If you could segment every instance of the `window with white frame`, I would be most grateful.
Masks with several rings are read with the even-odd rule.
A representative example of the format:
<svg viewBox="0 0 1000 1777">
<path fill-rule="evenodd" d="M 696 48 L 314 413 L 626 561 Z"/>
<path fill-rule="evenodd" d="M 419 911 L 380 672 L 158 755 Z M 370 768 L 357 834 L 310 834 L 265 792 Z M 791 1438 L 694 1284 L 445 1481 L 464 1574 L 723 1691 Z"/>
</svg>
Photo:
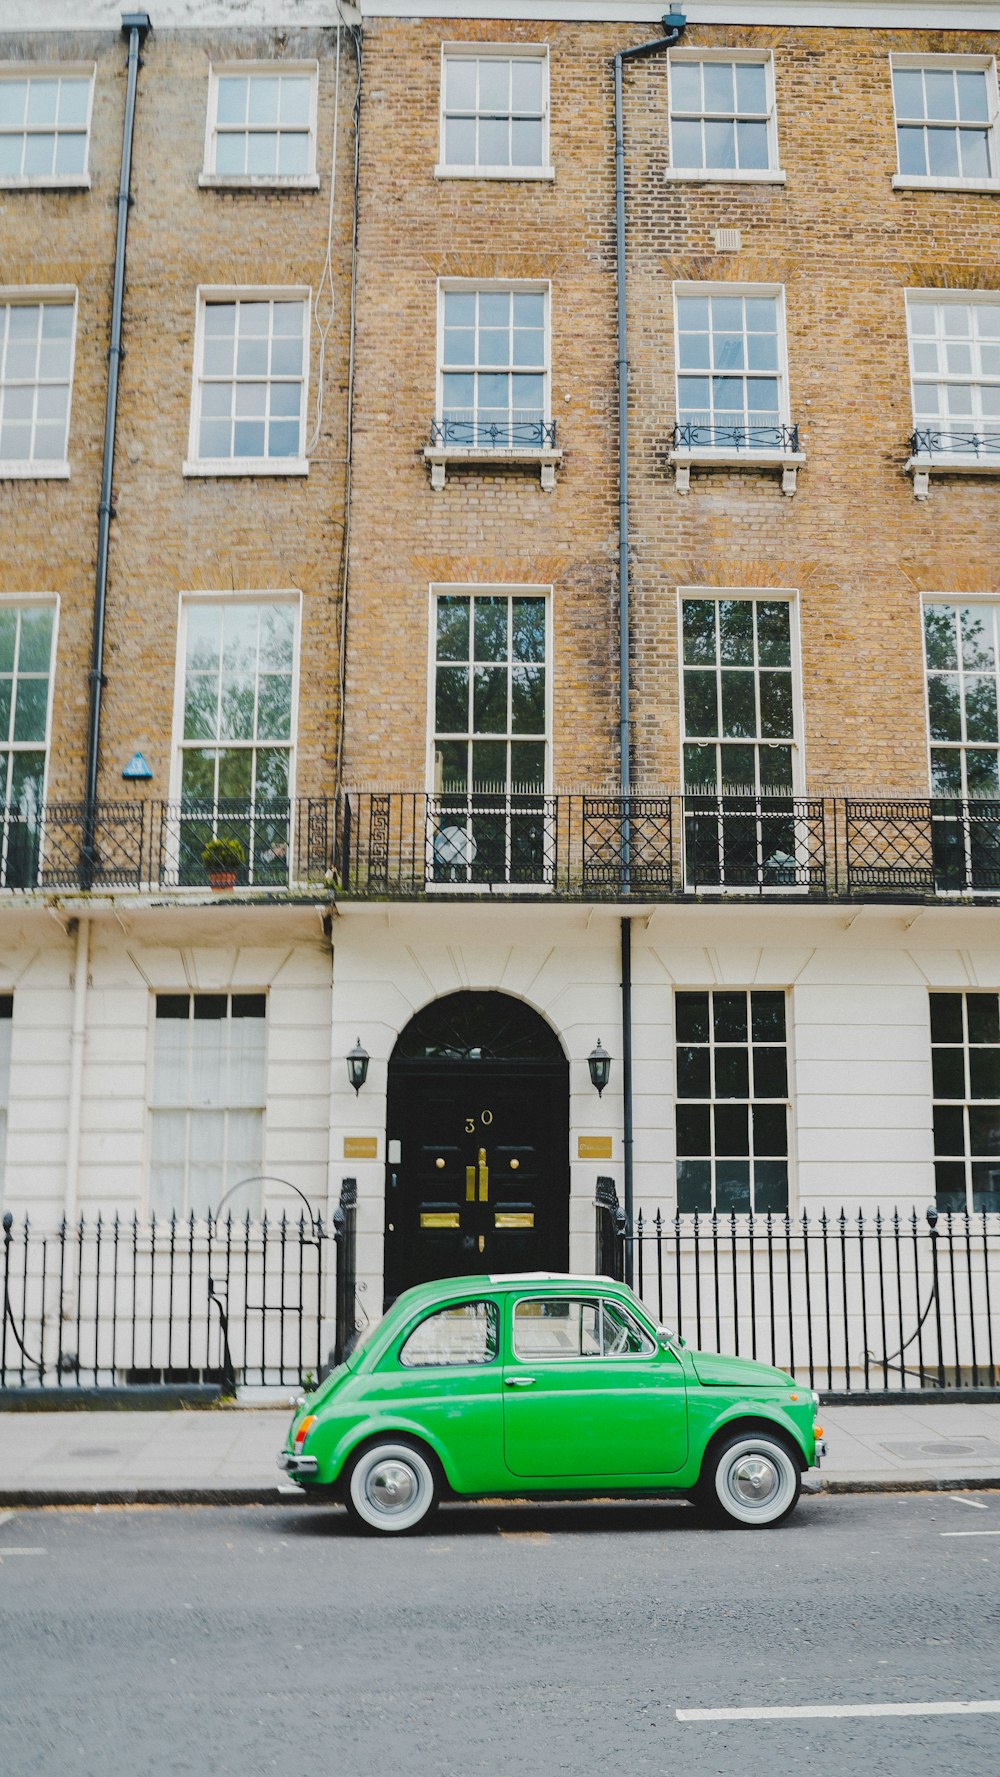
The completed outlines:
<svg viewBox="0 0 1000 1777">
<path fill-rule="evenodd" d="M 935 58 L 894 57 L 891 63 L 898 157 L 897 183 L 913 182 L 979 185 L 996 182 L 1000 173 L 997 138 L 998 98 L 996 67 L 992 57 Z"/>
<path fill-rule="evenodd" d="M 939 294 L 907 294 L 907 313 L 914 426 L 914 455 L 945 455 L 971 461 L 990 458 L 1000 466 L 1000 292 L 981 296 L 963 292 L 960 298 L 941 300 Z"/>
<path fill-rule="evenodd" d="M 444 285 L 440 289 L 439 426 L 442 444 L 487 449 L 543 448 L 549 437 L 548 291 L 546 286 L 520 285 L 476 287 Z"/>
<path fill-rule="evenodd" d="M 292 292 L 270 295 L 249 292 L 231 295 L 203 293 L 199 308 L 189 469 L 223 473 L 304 471 L 309 315 L 308 294 Z"/>
<path fill-rule="evenodd" d="M 45 786 L 55 623 L 55 610 L 51 604 L 0 604 L 0 884 L 7 887 L 27 887 L 36 882 Z"/>
<path fill-rule="evenodd" d="M 785 1213 L 789 1205 L 789 1100 L 785 994 L 781 991 L 716 989 L 705 991 L 678 991 L 675 996 L 676 1069 L 677 1205 L 679 1213 Z"/>
<path fill-rule="evenodd" d="M 933 1091 L 934 1163 L 937 1208 L 951 1212 L 994 1213 L 1000 1210 L 1000 996 L 995 992 L 933 992 L 929 997 Z"/>
<path fill-rule="evenodd" d="M 267 1057 L 266 995 L 259 993 L 225 993 L 156 994 L 153 1033 L 149 1190 L 149 1209 L 158 1216 L 228 1214 L 235 1217 L 260 1214 Z"/>
<path fill-rule="evenodd" d="M 931 793 L 941 798 L 997 798 L 1000 794 L 1000 733 L 998 729 L 998 699 L 1000 695 L 1000 603 L 982 601 L 964 604 L 934 600 L 924 606 L 924 625 Z"/>
<path fill-rule="evenodd" d="M 777 171 L 778 166 L 772 58 L 769 54 L 731 53 L 721 56 L 674 52 L 669 61 L 669 115 L 671 171 L 727 179 L 750 178 Z"/>
<path fill-rule="evenodd" d="M 84 186 L 88 184 L 88 151 L 94 70 L 62 70 L 55 64 L 44 69 L 13 66 L 0 67 L 0 186 Z"/>
<path fill-rule="evenodd" d="M 13 994 L 0 994 L 0 1203 L 3 1203 L 4 1193 L 7 1135 L 13 1006 Z"/>
<path fill-rule="evenodd" d="M 316 140 L 317 66 L 236 65 L 211 70 L 205 174 L 202 179 L 232 182 L 316 182 Z"/>
<path fill-rule="evenodd" d="M 183 882 L 205 882 L 203 851 L 210 839 L 232 840 L 243 857 L 234 857 L 233 870 L 242 883 L 259 886 L 287 882 L 289 873 L 290 805 L 296 665 L 296 602 L 290 601 L 193 599 L 185 601 L 183 616 L 183 677 L 179 751 L 179 876 Z"/>
<path fill-rule="evenodd" d="M 75 300 L 60 297 L 38 301 L 15 299 L 9 292 L 5 300 L 0 297 L 0 475 L 43 475 L 66 470 L 75 324 Z"/>
<path fill-rule="evenodd" d="M 546 856 L 543 793 L 546 784 L 549 726 L 547 684 L 547 597 L 525 590 L 486 589 L 472 593 L 447 591 L 437 594 L 434 607 L 435 634 L 432 689 L 433 788 L 439 817 L 433 844 L 434 879 L 457 882 L 542 881 Z"/>
<path fill-rule="evenodd" d="M 792 799 L 796 778 L 796 694 L 791 601 L 763 594 L 719 597 L 684 596 L 681 602 L 683 678 L 683 768 L 685 795 L 685 870 L 690 886 L 741 890 L 809 884 L 812 845 Z"/>
<path fill-rule="evenodd" d="M 765 289 L 704 288 L 688 285 L 675 287 L 677 422 L 677 443 L 682 449 L 781 452 L 789 446 L 783 303 L 781 292 Z"/>
<path fill-rule="evenodd" d="M 437 173 L 501 177 L 544 176 L 548 174 L 548 57 L 545 48 L 489 49 L 483 45 L 446 46 L 443 52 L 440 163 Z"/>
</svg>

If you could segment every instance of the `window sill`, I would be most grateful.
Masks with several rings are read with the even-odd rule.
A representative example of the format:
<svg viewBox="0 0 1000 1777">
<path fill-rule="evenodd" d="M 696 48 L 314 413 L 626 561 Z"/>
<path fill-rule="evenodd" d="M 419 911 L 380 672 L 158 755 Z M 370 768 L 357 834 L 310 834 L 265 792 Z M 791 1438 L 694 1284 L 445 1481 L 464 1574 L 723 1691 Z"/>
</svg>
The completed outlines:
<svg viewBox="0 0 1000 1777">
<path fill-rule="evenodd" d="M 91 179 L 88 173 L 60 176 L 56 175 L 33 177 L 0 177 L 0 190 L 89 190 L 91 186 Z"/>
<path fill-rule="evenodd" d="M 208 461 L 188 460 L 183 463 L 183 475 L 188 478 L 214 478 L 285 477 L 306 476 L 309 471 L 308 459 L 283 459 L 247 459 Z"/>
<path fill-rule="evenodd" d="M 671 167 L 664 170 L 663 177 L 666 182 L 764 184 L 785 185 L 787 175 L 779 169 L 712 169 Z"/>
<path fill-rule="evenodd" d="M 488 447 L 483 448 L 460 446 L 447 447 L 427 446 L 423 452 L 424 458 L 431 468 L 431 486 L 436 491 L 443 491 L 448 465 L 471 467 L 485 466 L 538 465 L 540 472 L 541 484 L 543 491 L 553 491 L 555 486 L 555 468 L 562 460 L 563 452 L 558 449 L 523 447 L 501 448 Z"/>
<path fill-rule="evenodd" d="M 434 167 L 434 178 L 440 180 L 485 180 L 515 182 L 554 182 L 555 170 L 552 166 L 534 168 L 524 167 L 456 167 L 440 163 Z"/>
<path fill-rule="evenodd" d="M 893 190 L 964 191 L 974 193 L 1000 193 L 1000 179 L 983 180 L 932 176 L 917 176 L 894 174 L 891 180 Z"/>
<path fill-rule="evenodd" d="M 242 190 L 271 190 L 278 191 L 293 190 L 314 191 L 320 189 L 320 178 L 318 174 L 295 176 L 281 176 L 221 175 L 203 172 L 198 179 L 198 186 L 203 189 Z"/>
<path fill-rule="evenodd" d="M 913 479 L 913 491 L 916 498 L 925 500 L 929 495 L 929 478 L 931 474 L 953 474 L 986 477 L 1000 476 L 1000 454 L 987 459 L 938 453 L 933 455 L 912 456 L 906 461 L 905 472 L 911 474 Z"/>
<path fill-rule="evenodd" d="M 789 496 L 795 494 L 797 471 L 807 460 L 804 452 L 759 451 L 724 449 L 671 450 L 668 461 L 674 466 L 676 491 L 686 493 L 690 490 L 690 471 L 692 466 L 703 469 L 724 468 L 755 469 L 782 469 L 782 492 Z"/>
<path fill-rule="evenodd" d="M 0 480 L 32 480 L 69 479 L 71 472 L 69 462 L 34 462 L 0 461 Z"/>
</svg>

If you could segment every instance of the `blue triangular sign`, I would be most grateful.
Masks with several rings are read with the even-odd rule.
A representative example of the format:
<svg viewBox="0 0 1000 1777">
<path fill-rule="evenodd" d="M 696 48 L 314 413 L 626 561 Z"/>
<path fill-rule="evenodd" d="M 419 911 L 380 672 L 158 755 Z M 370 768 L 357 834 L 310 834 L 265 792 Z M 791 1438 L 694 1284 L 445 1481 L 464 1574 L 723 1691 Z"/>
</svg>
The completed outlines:
<svg viewBox="0 0 1000 1777">
<path fill-rule="evenodd" d="M 141 751 L 136 751 L 123 770 L 122 775 L 124 779 L 135 780 L 147 780 L 152 778 L 153 774 Z"/>
</svg>

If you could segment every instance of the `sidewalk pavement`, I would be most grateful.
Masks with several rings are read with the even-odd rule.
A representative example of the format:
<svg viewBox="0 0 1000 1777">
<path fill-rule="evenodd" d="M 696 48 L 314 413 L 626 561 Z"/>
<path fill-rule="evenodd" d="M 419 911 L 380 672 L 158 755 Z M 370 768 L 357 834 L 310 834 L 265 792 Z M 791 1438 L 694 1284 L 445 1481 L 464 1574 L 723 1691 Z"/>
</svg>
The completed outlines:
<svg viewBox="0 0 1000 1777">
<path fill-rule="evenodd" d="M 286 1482 L 274 1460 L 286 1434 L 292 1399 L 290 1394 L 269 1405 L 198 1410 L 37 1412 L 0 1413 L 0 1507 L 81 1504 L 160 1503 L 271 1503 L 302 1500 L 302 1491 Z M 819 1475 L 820 1489 L 829 1493 L 1000 1488 L 1000 1403 L 952 1402 L 820 1407 L 828 1451 Z"/>
</svg>

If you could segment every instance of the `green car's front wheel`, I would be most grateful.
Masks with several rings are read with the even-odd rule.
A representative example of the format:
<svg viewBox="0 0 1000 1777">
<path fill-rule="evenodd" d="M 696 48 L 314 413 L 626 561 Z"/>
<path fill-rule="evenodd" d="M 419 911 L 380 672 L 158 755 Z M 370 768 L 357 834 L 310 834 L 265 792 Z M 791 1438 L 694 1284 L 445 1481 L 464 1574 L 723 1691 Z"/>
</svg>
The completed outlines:
<svg viewBox="0 0 1000 1777">
<path fill-rule="evenodd" d="M 699 1487 L 699 1501 L 716 1521 L 734 1526 L 763 1527 L 777 1525 L 789 1516 L 800 1497 L 802 1469 L 781 1438 L 769 1434 L 744 1431 L 735 1435 L 708 1455 Z"/>
<path fill-rule="evenodd" d="M 386 1439 L 363 1449 L 354 1459 L 344 1487 L 344 1500 L 349 1513 L 356 1523 L 366 1529 L 388 1534 L 404 1534 L 415 1529 L 432 1515 L 439 1502 L 441 1487 L 437 1467 L 430 1455 L 414 1443 L 401 1439 Z"/>
</svg>

